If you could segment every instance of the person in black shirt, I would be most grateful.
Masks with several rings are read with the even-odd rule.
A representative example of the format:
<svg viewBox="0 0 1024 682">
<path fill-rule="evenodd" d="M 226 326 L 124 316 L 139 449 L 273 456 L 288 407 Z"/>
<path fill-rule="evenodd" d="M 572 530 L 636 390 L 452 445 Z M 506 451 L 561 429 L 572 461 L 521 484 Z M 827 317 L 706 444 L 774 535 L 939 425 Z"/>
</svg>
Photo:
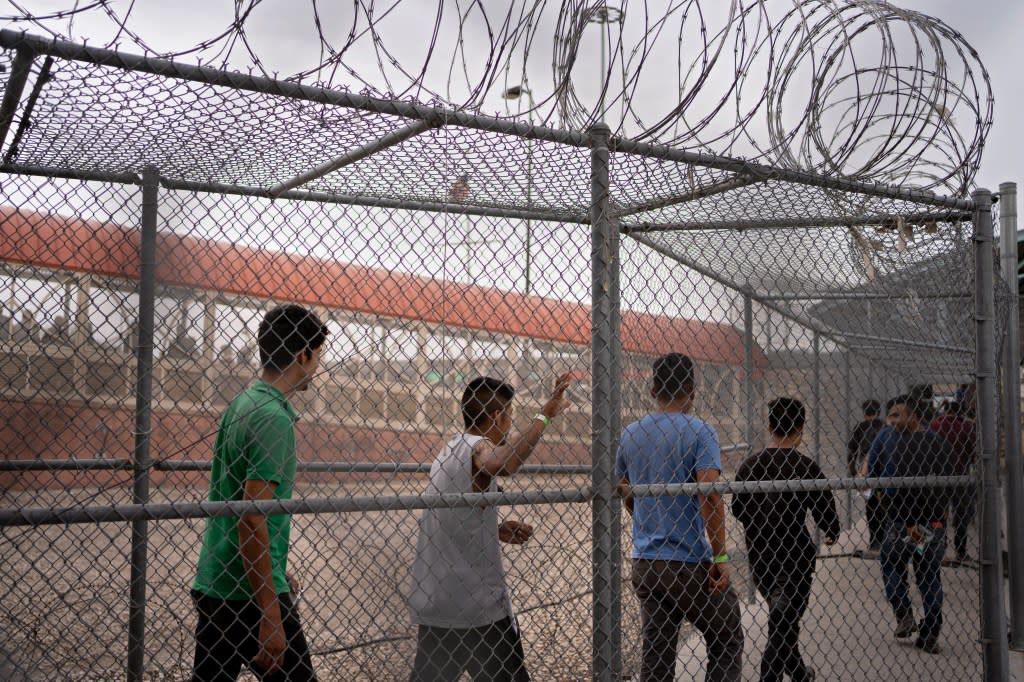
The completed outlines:
<svg viewBox="0 0 1024 682">
<path fill-rule="evenodd" d="M 920 632 L 914 646 L 930 653 L 938 653 L 938 638 L 942 623 L 943 596 L 940 571 L 945 548 L 945 519 L 950 496 L 948 488 L 941 487 L 891 488 L 886 497 L 887 528 L 882 545 L 880 561 L 886 596 L 897 619 L 896 638 L 909 637 L 916 630 Z M 896 443 L 886 452 L 891 461 L 882 464 L 882 469 L 895 477 L 947 476 L 951 474 L 950 446 L 942 437 L 924 427 L 922 422 L 926 409 L 919 401 L 905 394 L 889 402 L 888 421 L 895 431 Z M 919 625 L 915 623 L 907 581 L 909 563 L 913 563 L 915 581 L 922 598 L 924 617 Z"/>
<path fill-rule="evenodd" d="M 827 544 L 832 545 L 840 535 L 840 524 L 831 490 L 764 493 L 739 493 L 733 496 L 732 510 L 737 519 L 742 523 L 755 585 L 769 605 L 768 641 L 761 663 L 761 681 L 781 680 L 786 673 L 796 682 L 814 679 L 814 672 L 802 660 L 799 649 L 800 621 L 807 606 L 813 578 L 817 549 L 806 526 L 806 513 L 810 511 Z M 801 401 L 791 398 L 777 398 L 768 404 L 770 447 L 746 459 L 737 472 L 736 481 L 763 481 L 823 479 L 824 475 L 817 464 L 796 449 L 801 443 L 806 416 Z"/>
<path fill-rule="evenodd" d="M 847 448 L 848 475 L 853 477 L 860 476 L 872 443 L 885 424 L 880 418 L 881 406 L 877 400 L 869 399 L 862 404 L 864 419 L 855 426 L 848 441 Z M 884 528 L 884 513 L 881 507 L 881 496 L 871 495 L 866 498 L 865 512 L 869 536 L 869 551 L 876 552 L 880 549 Z"/>
</svg>

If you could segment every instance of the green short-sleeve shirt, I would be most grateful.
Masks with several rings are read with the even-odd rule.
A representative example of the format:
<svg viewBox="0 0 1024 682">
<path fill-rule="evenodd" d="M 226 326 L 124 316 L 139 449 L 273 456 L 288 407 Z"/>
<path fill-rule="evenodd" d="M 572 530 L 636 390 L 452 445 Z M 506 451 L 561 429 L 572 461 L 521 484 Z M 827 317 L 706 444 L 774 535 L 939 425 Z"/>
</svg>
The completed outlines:
<svg viewBox="0 0 1024 682">
<path fill-rule="evenodd" d="M 276 482 L 275 499 L 290 499 L 296 470 L 295 439 L 295 412 L 283 392 L 258 379 L 233 401 L 222 418 L 216 440 L 211 475 L 209 501 L 241 500 L 246 480 L 271 481 Z M 247 599 L 253 596 L 245 571 L 239 548 L 237 517 L 215 517 L 206 520 L 194 589 L 211 596 L 223 599 Z M 286 574 L 290 529 L 290 515 L 274 515 L 267 518 L 273 576 L 277 594 L 289 591 Z"/>
</svg>

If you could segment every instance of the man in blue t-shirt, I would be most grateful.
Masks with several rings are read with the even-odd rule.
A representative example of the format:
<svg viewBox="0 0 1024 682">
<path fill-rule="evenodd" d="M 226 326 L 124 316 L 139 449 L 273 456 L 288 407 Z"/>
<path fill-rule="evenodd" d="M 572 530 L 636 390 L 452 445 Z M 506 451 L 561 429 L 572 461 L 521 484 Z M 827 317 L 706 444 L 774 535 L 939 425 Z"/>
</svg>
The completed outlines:
<svg viewBox="0 0 1024 682">
<path fill-rule="evenodd" d="M 656 410 L 624 429 L 616 460 L 616 471 L 627 510 L 632 514 L 634 541 L 632 583 L 640 602 L 643 637 L 642 682 L 653 682 L 674 679 L 677 639 L 683 619 L 688 620 L 703 634 L 708 650 L 707 680 L 739 680 L 742 668 L 743 635 L 737 596 L 730 583 L 725 544 L 725 509 L 720 495 L 631 497 L 631 485 L 715 482 L 722 472 L 718 437 L 713 428 L 690 414 L 696 394 L 693 362 L 685 355 L 673 353 L 655 360 L 651 392 Z"/>
</svg>

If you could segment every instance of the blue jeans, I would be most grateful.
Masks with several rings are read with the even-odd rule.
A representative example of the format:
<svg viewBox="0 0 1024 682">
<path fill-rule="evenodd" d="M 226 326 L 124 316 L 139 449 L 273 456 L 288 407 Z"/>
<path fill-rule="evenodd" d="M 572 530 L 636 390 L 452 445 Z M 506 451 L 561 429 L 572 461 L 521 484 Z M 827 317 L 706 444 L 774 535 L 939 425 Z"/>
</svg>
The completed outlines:
<svg viewBox="0 0 1024 682">
<path fill-rule="evenodd" d="M 913 563 L 915 581 L 922 598 L 924 614 L 920 630 L 922 636 L 937 635 L 941 628 L 943 595 L 940 572 L 941 564 L 945 551 L 945 528 L 930 529 L 933 535 L 920 552 L 906 540 L 907 536 L 905 525 L 889 522 L 881 547 L 880 561 L 886 596 L 898 619 L 912 611 L 908 582 L 908 564 Z"/>
</svg>

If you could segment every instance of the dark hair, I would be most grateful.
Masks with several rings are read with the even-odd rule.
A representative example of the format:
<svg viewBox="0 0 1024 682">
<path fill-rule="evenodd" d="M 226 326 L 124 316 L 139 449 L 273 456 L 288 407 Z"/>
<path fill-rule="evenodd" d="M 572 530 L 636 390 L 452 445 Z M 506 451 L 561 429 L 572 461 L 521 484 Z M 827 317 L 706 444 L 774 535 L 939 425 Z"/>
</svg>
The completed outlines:
<svg viewBox="0 0 1024 682">
<path fill-rule="evenodd" d="M 912 394 L 903 394 L 889 400 L 886 405 L 886 411 L 890 410 L 894 406 L 900 404 L 906 405 L 908 409 L 915 417 L 920 418 L 923 416 L 919 401 Z"/>
<path fill-rule="evenodd" d="M 806 422 L 806 413 L 802 402 L 794 398 L 786 397 L 780 397 L 768 402 L 768 423 L 770 432 L 774 435 L 782 437 L 788 436 L 803 428 Z"/>
<path fill-rule="evenodd" d="M 908 392 L 911 402 L 909 405 L 917 417 L 929 420 L 934 416 L 935 410 L 933 401 L 934 397 L 933 388 L 931 384 L 921 384 L 911 386 Z"/>
<path fill-rule="evenodd" d="M 931 384 L 919 384 L 917 385 L 911 385 L 908 390 L 908 395 L 918 401 L 932 400 L 934 396 L 933 389 Z"/>
<path fill-rule="evenodd" d="M 964 404 L 959 401 L 954 400 L 952 401 L 947 401 L 948 403 L 946 411 L 948 414 L 952 414 L 957 416 L 961 416 L 964 414 L 965 410 Z"/>
<path fill-rule="evenodd" d="M 692 360 L 686 355 L 678 353 L 671 353 L 658 358 L 653 364 L 653 376 L 652 391 L 656 399 L 665 402 L 669 402 L 680 398 L 694 390 L 694 368 Z"/>
<path fill-rule="evenodd" d="M 861 406 L 862 408 L 863 414 L 877 416 L 881 410 L 881 406 L 878 400 L 872 399 L 868 399 L 863 402 Z"/>
<path fill-rule="evenodd" d="M 506 408 L 514 397 L 515 389 L 503 381 L 489 377 L 478 377 L 470 381 L 463 393 L 461 401 L 461 407 L 465 428 L 469 430 L 481 426 L 490 415 Z"/>
<path fill-rule="evenodd" d="M 322 346 L 329 332 L 325 324 L 311 311 L 299 305 L 287 304 L 276 307 L 268 312 L 259 325 L 257 337 L 261 367 L 268 370 L 283 371 L 294 362 L 296 355 L 301 352 L 308 353 Z"/>
</svg>

